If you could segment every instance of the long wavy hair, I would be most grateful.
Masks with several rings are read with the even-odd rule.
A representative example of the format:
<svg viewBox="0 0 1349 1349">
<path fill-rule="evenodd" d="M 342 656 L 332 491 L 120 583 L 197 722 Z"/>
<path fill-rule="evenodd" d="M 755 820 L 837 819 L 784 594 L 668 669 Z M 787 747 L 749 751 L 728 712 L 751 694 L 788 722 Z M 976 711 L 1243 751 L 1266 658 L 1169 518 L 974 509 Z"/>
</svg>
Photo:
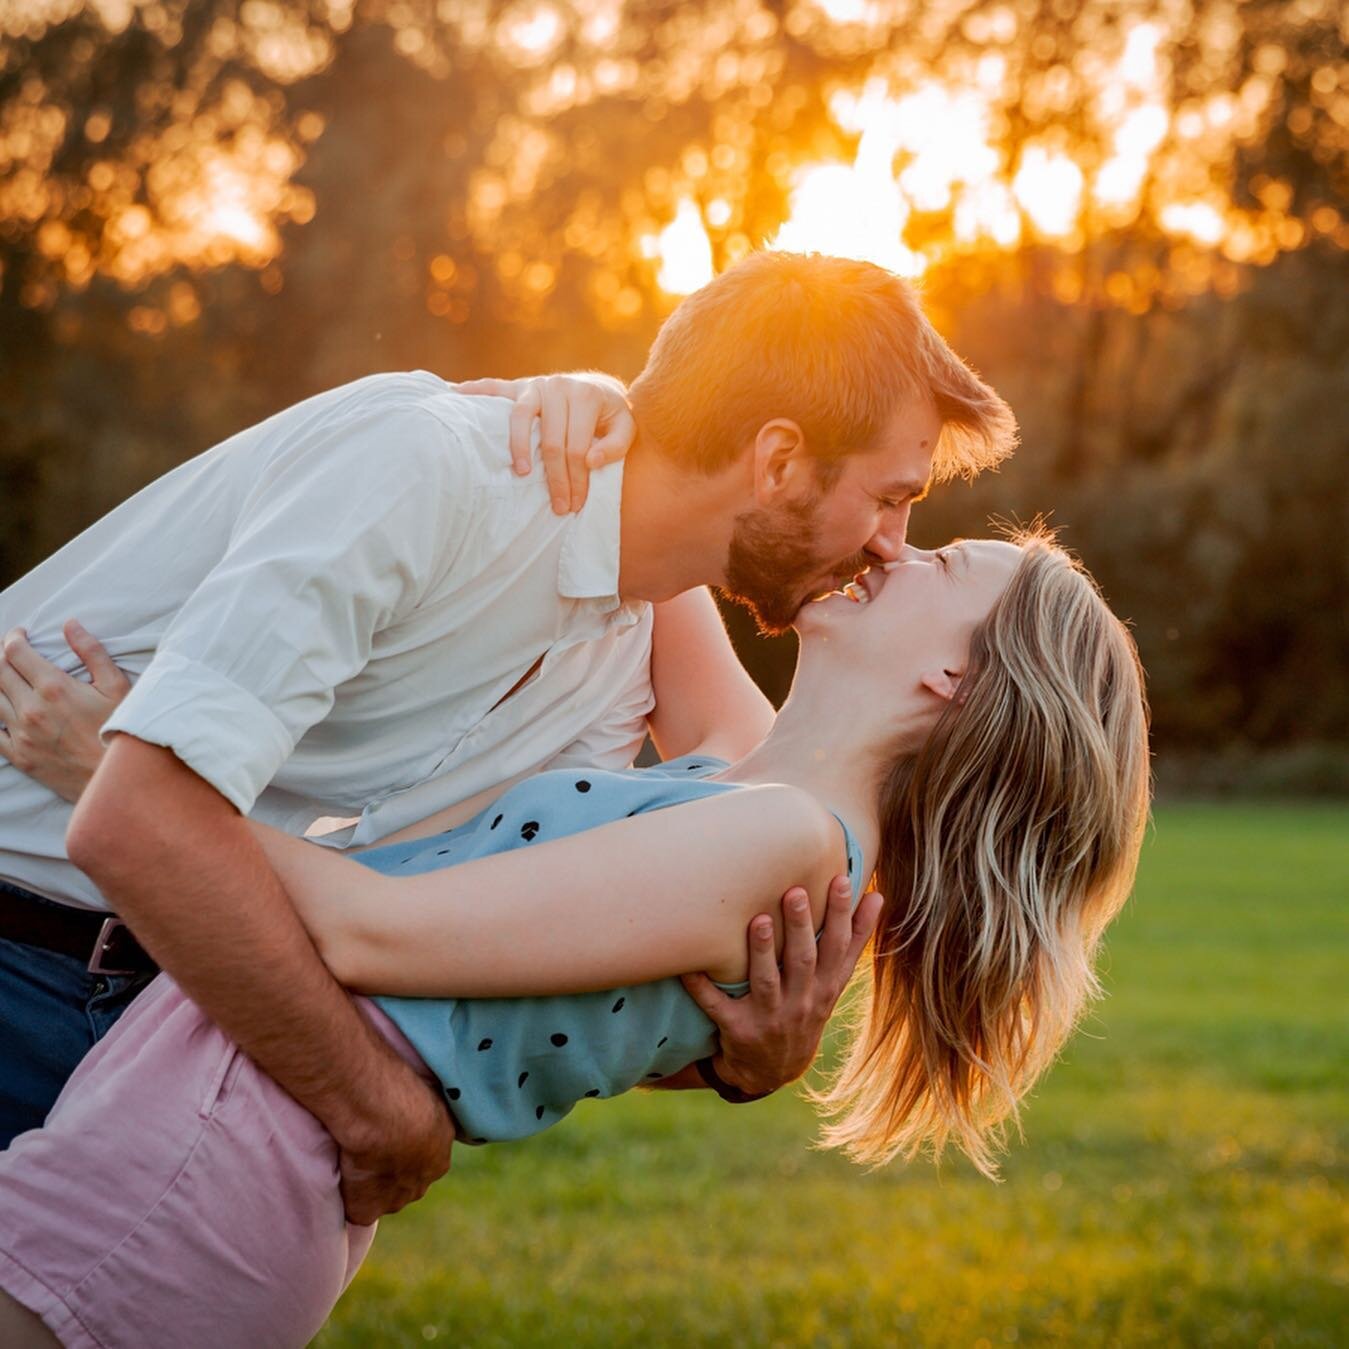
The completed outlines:
<svg viewBox="0 0 1349 1349">
<path fill-rule="evenodd" d="M 1150 806 L 1147 716 L 1142 674 L 1132 639 L 1084 570 L 1042 530 L 1017 536 L 1024 553 L 1007 588 L 975 634 L 961 689 L 919 749 L 898 749 L 879 786 L 881 834 L 876 881 L 886 902 L 872 946 L 869 996 L 859 1000 L 843 1064 L 830 1082 L 810 1094 L 829 1116 L 820 1141 L 870 1165 L 956 1143 L 985 1175 L 996 1178 L 995 1155 L 1021 1098 L 1051 1062 L 1099 987 L 1093 965 L 1099 938 L 1130 892 Z"/>
</svg>

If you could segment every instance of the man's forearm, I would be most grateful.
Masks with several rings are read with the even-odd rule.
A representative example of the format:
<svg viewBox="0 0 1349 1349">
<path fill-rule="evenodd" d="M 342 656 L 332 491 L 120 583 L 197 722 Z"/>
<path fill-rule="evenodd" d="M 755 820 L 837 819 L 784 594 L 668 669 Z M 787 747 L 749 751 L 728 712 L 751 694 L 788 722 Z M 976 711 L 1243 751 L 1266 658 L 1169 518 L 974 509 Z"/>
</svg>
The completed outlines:
<svg viewBox="0 0 1349 1349">
<path fill-rule="evenodd" d="M 146 947 L 194 1000 L 266 1071 L 340 1137 L 376 1115 L 388 1081 L 409 1071 L 386 1047 L 323 965 L 245 822 L 210 787 L 166 752 L 119 736 L 76 813 L 70 836 L 72 859 L 84 868 Z M 137 801 L 108 801 L 108 793 L 123 790 L 128 777 L 136 786 Z"/>
</svg>

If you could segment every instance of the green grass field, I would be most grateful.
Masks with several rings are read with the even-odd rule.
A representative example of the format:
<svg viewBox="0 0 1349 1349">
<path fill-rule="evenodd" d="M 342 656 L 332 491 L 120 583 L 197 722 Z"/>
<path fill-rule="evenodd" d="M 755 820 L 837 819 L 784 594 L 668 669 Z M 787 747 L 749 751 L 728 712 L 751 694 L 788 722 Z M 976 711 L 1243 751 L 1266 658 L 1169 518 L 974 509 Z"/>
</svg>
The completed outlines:
<svg viewBox="0 0 1349 1349">
<path fill-rule="evenodd" d="M 1159 808 L 1135 897 L 1111 934 L 1104 966 L 1109 993 L 1025 1111 L 1025 1140 L 1007 1155 L 1004 1184 L 991 1185 L 958 1160 L 864 1173 L 835 1156 L 811 1151 L 812 1112 L 793 1096 L 735 1109 L 703 1093 L 637 1093 L 616 1102 L 584 1104 L 560 1127 L 524 1144 L 458 1151 L 453 1172 L 421 1205 L 384 1223 L 373 1254 L 318 1343 L 323 1349 L 447 1341 L 457 1346 L 750 1345 L 754 1346 L 1343 1345 L 1349 1341 L 1349 1253 L 1345 1225 L 1349 813 L 1343 806 L 1184 806 Z"/>
</svg>

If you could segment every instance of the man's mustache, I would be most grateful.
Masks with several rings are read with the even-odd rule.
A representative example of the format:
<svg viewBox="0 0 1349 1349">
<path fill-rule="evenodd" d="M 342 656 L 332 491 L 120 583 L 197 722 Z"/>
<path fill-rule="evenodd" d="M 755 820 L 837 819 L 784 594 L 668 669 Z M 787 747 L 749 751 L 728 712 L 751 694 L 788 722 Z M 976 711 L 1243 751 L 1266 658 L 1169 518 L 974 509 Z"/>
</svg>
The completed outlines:
<svg viewBox="0 0 1349 1349">
<path fill-rule="evenodd" d="M 872 564 L 872 559 L 863 552 L 859 552 L 844 562 L 839 564 L 834 577 L 837 582 L 842 583 L 850 580 L 860 572 L 867 570 Z"/>
</svg>

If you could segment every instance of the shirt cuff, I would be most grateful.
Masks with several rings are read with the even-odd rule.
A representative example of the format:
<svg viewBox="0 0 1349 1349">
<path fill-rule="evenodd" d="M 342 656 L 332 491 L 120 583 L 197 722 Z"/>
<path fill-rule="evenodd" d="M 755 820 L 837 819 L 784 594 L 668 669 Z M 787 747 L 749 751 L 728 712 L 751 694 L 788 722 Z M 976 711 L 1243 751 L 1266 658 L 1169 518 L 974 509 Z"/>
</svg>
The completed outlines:
<svg viewBox="0 0 1349 1349">
<path fill-rule="evenodd" d="M 243 814 L 249 814 L 256 799 L 294 749 L 294 741 L 282 721 L 254 695 L 207 666 L 170 652 L 159 653 L 101 729 L 104 741 L 119 732 L 170 750 L 187 766 L 216 789 Z"/>
</svg>

